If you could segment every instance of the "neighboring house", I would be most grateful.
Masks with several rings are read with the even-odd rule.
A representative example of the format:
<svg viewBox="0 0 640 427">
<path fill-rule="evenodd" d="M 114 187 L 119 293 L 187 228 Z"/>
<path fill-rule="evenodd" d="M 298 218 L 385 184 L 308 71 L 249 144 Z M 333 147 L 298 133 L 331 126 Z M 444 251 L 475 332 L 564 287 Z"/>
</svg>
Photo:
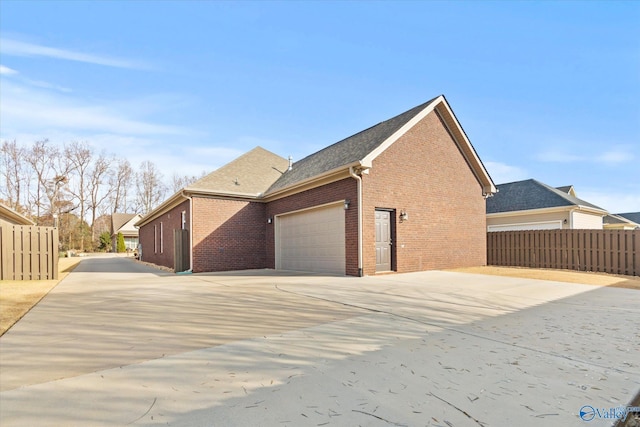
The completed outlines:
<svg viewBox="0 0 640 427">
<path fill-rule="evenodd" d="M 562 229 L 603 229 L 603 217 L 608 214 L 606 210 L 578 198 L 573 187 L 569 186 L 554 188 L 538 181 L 533 179 L 497 185 L 498 193 L 487 200 L 486 210 L 487 214 L 487 231 Z"/>
<path fill-rule="evenodd" d="M 175 194 L 138 222 L 143 260 L 174 268 L 174 246 L 189 256 L 187 264 L 193 272 L 270 268 L 347 275 L 369 275 L 381 272 L 405 272 L 486 264 L 486 232 L 485 199 L 497 190 L 445 98 L 440 96 L 421 105 L 325 148 L 291 165 L 288 160 L 258 147 Z M 175 245 L 174 236 L 186 236 L 186 246 Z"/>
<path fill-rule="evenodd" d="M 11 224 L 18 225 L 35 225 L 35 223 L 21 214 L 12 209 L 5 205 L 0 203 L 0 220 L 5 221 Z"/>
<path fill-rule="evenodd" d="M 615 215 L 617 215 L 633 222 L 637 224 L 640 224 L 640 212 L 631 212 L 627 213 L 619 213 Z"/>
<path fill-rule="evenodd" d="M 640 228 L 640 212 L 638 213 L 614 214 L 607 215 L 603 219 L 603 223 L 604 229 L 634 230 Z M 636 221 L 630 219 L 635 217 Z"/>
<path fill-rule="evenodd" d="M 118 233 L 122 233 L 127 251 L 132 251 L 137 248 L 139 241 L 139 229 L 133 225 L 141 219 L 141 215 L 137 214 L 113 213 L 111 219 L 111 228 L 112 250 L 113 252 L 117 252 L 117 239 Z"/>
</svg>

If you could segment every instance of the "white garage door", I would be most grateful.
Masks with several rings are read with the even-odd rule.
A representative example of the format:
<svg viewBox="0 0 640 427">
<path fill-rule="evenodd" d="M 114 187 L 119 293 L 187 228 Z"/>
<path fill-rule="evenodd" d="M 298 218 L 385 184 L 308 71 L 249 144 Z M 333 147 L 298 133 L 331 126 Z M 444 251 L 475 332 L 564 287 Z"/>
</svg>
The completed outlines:
<svg viewBox="0 0 640 427">
<path fill-rule="evenodd" d="M 344 203 L 339 204 L 276 217 L 276 268 L 286 270 L 319 272 L 345 275 L 345 222 Z"/>
<path fill-rule="evenodd" d="M 562 229 L 562 221 L 558 220 L 559 221 L 530 222 L 532 223 L 507 224 L 503 225 L 488 225 L 488 232 L 508 231 L 531 230 L 545 230 Z"/>
</svg>

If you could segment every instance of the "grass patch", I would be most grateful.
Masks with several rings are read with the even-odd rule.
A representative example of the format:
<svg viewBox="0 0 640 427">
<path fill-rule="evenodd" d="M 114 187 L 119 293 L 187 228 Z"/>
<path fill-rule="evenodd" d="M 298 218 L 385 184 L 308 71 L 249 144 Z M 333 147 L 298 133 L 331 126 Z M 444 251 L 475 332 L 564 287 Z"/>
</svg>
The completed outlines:
<svg viewBox="0 0 640 427">
<path fill-rule="evenodd" d="M 615 275 L 603 273 L 584 272 L 569 270 L 541 269 L 536 269 L 517 267 L 507 267 L 484 266 L 480 267 L 474 267 L 454 269 L 450 270 L 451 271 L 470 273 L 523 278 L 544 280 L 600 286 L 607 286 L 640 290 L 640 277 Z"/>
<path fill-rule="evenodd" d="M 82 258 L 60 258 L 58 267 L 59 275 L 59 280 L 40 280 L 18 281 L 0 281 L 0 337 L 6 332 L 49 292 L 75 268 Z"/>
</svg>

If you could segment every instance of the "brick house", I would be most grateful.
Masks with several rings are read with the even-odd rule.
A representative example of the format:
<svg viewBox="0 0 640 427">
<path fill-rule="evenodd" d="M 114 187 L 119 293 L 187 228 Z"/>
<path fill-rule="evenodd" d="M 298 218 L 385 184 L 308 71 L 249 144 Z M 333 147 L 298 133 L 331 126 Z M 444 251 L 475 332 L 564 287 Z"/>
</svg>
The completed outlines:
<svg viewBox="0 0 640 427">
<path fill-rule="evenodd" d="M 196 272 L 267 268 L 358 276 L 387 272 L 406 272 L 455 267 L 482 265 L 486 264 L 486 233 L 485 199 L 497 189 L 443 95 L 325 148 L 293 164 L 283 158 L 258 147 L 175 194 L 138 222 L 143 260 L 174 268 L 178 252 L 187 254 L 188 260 L 177 267 L 176 271 L 188 269 Z"/>
</svg>

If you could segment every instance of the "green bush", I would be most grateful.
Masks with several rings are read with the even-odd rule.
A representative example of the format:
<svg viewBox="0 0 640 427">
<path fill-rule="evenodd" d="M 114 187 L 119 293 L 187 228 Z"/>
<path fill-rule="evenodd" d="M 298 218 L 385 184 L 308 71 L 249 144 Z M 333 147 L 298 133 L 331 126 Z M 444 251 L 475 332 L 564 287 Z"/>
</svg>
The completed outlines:
<svg viewBox="0 0 640 427">
<path fill-rule="evenodd" d="M 111 236 L 110 232 L 106 231 L 105 231 L 100 234 L 99 239 L 99 248 L 97 248 L 101 251 L 108 252 L 111 250 L 112 241 L 111 243 Z"/>
<path fill-rule="evenodd" d="M 118 233 L 117 238 L 117 252 L 120 253 L 126 252 L 126 248 L 123 234 L 122 233 Z"/>
</svg>

